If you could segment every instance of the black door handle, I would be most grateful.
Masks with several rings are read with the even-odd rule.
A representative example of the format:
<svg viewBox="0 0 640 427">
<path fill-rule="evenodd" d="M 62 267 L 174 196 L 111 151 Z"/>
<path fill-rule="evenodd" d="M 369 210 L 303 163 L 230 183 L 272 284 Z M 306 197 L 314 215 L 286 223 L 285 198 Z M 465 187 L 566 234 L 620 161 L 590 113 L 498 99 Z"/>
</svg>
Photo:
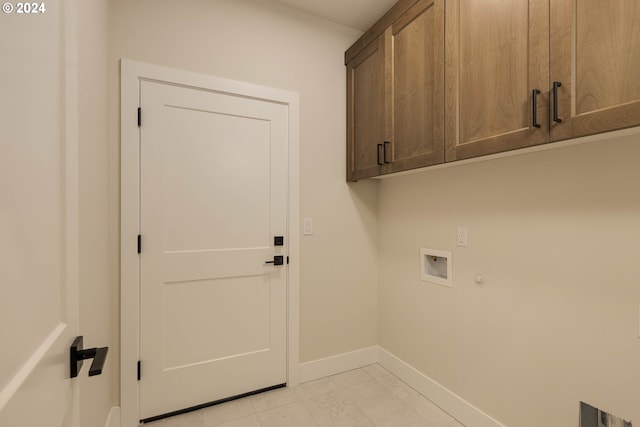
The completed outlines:
<svg viewBox="0 0 640 427">
<path fill-rule="evenodd" d="M 537 121 L 537 96 L 542 92 L 538 89 L 533 89 L 532 92 L 532 110 L 533 108 L 532 117 L 532 126 L 536 128 L 540 128 L 541 126 Z"/>
<path fill-rule="evenodd" d="M 562 86 L 562 83 L 558 81 L 554 81 L 553 84 L 553 121 L 559 123 L 563 122 L 561 121 L 563 120 L 559 118 L 558 111 L 558 88 Z"/>
<path fill-rule="evenodd" d="M 108 352 L 108 347 L 85 349 L 83 349 L 83 336 L 77 336 L 74 340 L 70 348 L 70 377 L 73 378 L 77 377 L 83 365 L 83 360 L 89 359 L 93 359 L 89 372 L 89 376 L 101 375 L 105 363 Z"/>
<path fill-rule="evenodd" d="M 275 256 L 274 255 L 273 260 L 267 261 L 266 260 L 265 264 L 274 264 L 275 266 L 284 265 L 284 256 Z"/>
<path fill-rule="evenodd" d="M 383 152 L 384 151 L 383 144 L 377 144 L 377 164 L 380 165 L 384 165 L 384 163 L 382 159 L 384 155 Z"/>
</svg>

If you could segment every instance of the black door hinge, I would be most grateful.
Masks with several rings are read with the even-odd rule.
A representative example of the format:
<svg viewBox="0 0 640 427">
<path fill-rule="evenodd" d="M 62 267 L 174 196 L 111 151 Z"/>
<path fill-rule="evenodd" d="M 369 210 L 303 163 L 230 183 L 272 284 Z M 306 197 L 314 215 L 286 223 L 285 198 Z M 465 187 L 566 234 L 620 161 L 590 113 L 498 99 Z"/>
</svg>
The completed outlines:
<svg viewBox="0 0 640 427">
<path fill-rule="evenodd" d="M 141 379 L 141 361 L 138 361 L 137 364 L 137 380 L 140 381 Z"/>
<path fill-rule="evenodd" d="M 287 261 L 287 266 L 289 263 L 289 257 L 288 255 L 286 259 Z"/>
<path fill-rule="evenodd" d="M 138 107 L 137 114 L 137 121 L 138 127 L 141 127 L 141 107 Z"/>
<path fill-rule="evenodd" d="M 137 253 L 140 254 L 141 254 L 141 237 L 140 233 L 137 237 Z"/>
</svg>

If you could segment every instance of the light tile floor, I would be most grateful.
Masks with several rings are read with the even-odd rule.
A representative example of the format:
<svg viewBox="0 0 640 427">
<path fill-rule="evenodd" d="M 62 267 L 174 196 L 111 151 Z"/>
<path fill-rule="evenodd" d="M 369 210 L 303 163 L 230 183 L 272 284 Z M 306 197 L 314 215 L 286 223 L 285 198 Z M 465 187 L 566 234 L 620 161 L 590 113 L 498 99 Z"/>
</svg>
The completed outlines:
<svg viewBox="0 0 640 427">
<path fill-rule="evenodd" d="M 362 368 L 302 384 L 296 387 L 280 389 L 241 399 L 183 415 L 170 418 L 145 425 L 151 427 L 332 427 L 463 427 L 463 425 L 379 365 L 375 364 Z"/>
</svg>

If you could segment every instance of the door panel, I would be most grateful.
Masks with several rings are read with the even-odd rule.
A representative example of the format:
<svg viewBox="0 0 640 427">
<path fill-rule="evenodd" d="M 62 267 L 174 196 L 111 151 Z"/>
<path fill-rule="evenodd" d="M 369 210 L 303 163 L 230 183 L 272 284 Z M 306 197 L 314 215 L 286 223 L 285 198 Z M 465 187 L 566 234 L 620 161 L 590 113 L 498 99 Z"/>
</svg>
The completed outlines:
<svg viewBox="0 0 640 427">
<path fill-rule="evenodd" d="M 461 31 L 460 48 L 460 99 L 460 117 L 465 126 L 461 126 L 460 139 L 464 142 L 471 142 L 528 128 L 530 121 L 528 67 L 528 49 L 529 29 L 528 24 L 528 1 L 491 3 L 472 1 L 465 4 L 460 11 L 460 28 L 465 29 Z"/>
<path fill-rule="evenodd" d="M 383 144 L 386 138 L 386 119 L 387 115 L 385 99 L 386 95 L 385 78 L 385 38 L 383 34 L 352 59 L 347 65 L 347 127 L 349 131 L 347 137 L 347 181 L 353 181 L 378 175 L 381 169 L 378 163 L 378 145 Z"/>
<path fill-rule="evenodd" d="M 562 1 L 553 0 L 551 4 L 551 80 L 562 83 L 558 90 L 558 108 L 557 115 L 561 122 L 552 122 L 551 135 L 553 141 L 632 126 L 640 125 L 640 48 L 640 26 L 640 4 L 633 0 L 584 0 Z"/>
<path fill-rule="evenodd" d="M 270 164 L 264 160 L 269 158 L 270 144 L 270 122 L 262 119 L 240 117 L 214 112 L 195 111 L 170 105 L 167 118 L 186 125 L 171 132 L 167 137 L 180 142 L 176 144 L 166 144 L 162 155 L 171 160 L 164 163 L 162 192 L 163 198 L 162 208 L 166 217 L 163 229 L 163 243 L 165 251 L 176 251 L 202 249 L 210 250 L 269 246 L 269 217 L 263 214 L 269 207 L 269 180 L 256 179 L 251 177 L 268 177 Z M 198 137 L 200 132 L 210 135 L 216 135 L 215 139 Z M 231 183 L 234 185 L 219 185 L 224 183 Z"/>
<path fill-rule="evenodd" d="M 549 11 L 548 4 L 539 0 L 455 0 L 446 2 L 446 66 L 445 73 L 447 81 L 446 109 L 447 143 L 446 160 L 451 161 L 525 147 L 549 141 L 548 128 L 548 82 L 549 70 L 548 47 Z M 532 92 L 535 88 L 541 91 L 537 98 L 537 121 L 541 127 L 533 127 L 533 101 Z"/>
<path fill-rule="evenodd" d="M 269 350 L 270 343 L 269 328 L 270 319 L 269 292 L 269 278 L 263 275 L 256 276 L 225 278 L 186 282 L 175 282 L 164 286 L 163 322 L 165 326 L 164 342 L 165 370 L 178 369 L 188 365 L 220 360 L 230 355 L 256 353 Z M 208 337 L 198 341 L 185 339 L 184 331 L 189 331 L 199 337 Z M 210 324 L 233 325 L 233 328 L 212 328 Z M 216 307 L 216 311 L 211 311 L 212 306 Z M 224 304 L 216 303 L 224 300 Z"/>
<path fill-rule="evenodd" d="M 78 408 L 73 405 L 76 381 L 69 379 L 69 348 L 78 331 L 77 234 L 78 229 L 77 142 L 75 138 L 77 99 L 73 83 L 66 79 L 75 75 L 73 55 L 66 50 L 73 41 L 73 23 L 66 19 L 75 3 L 60 0 L 46 5 L 46 13 L 31 17 L 3 13 L 0 29 L 0 50 L 4 55 L 0 83 L 0 126 L 3 132 L 0 147 L 0 237 L 0 270 L 2 277 L 0 288 L 0 339 L 2 343 L 0 370 L 0 426 L 23 427 L 73 425 Z"/>
<path fill-rule="evenodd" d="M 197 89 L 144 81 L 140 84 L 143 124 L 141 131 L 141 316 L 140 349 L 143 375 L 140 385 L 140 418 L 144 419 L 286 382 L 286 267 L 264 263 L 278 254 L 286 256 L 287 246 L 273 247 L 273 235 L 286 236 L 287 143 L 288 113 L 286 105 Z"/>
<path fill-rule="evenodd" d="M 576 114 L 578 115 L 631 102 L 637 102 L 640 98 L 640 48 L 640 29 L 637 25 L 640 19 L 640 4 L 636 1 L 597 1 L 581 0 L 576 10 L 576 38 L 575 49 L 578 54 L 575 59 L 576 81 Z"/>
<path fill-rule="evenodd" d="M 444 2 L 420 0 L 391 26 L 392 47 L 391 52 L 386 54 L 391 56 L 393 75 L 393 137 L 391 141 L 393 146 L 393 157 L 389 172 L 405 170 L 444 162 L 444 116 L 443 112 L 444 90 Z"/>
</svg>

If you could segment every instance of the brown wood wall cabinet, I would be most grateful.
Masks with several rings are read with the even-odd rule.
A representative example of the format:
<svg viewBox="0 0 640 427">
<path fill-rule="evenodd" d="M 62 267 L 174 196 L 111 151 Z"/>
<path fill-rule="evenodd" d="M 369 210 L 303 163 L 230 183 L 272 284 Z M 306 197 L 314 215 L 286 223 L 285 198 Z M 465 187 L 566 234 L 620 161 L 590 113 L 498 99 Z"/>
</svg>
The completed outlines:
<svg viewBox="0 0 640 427">
<path fill-rule="evenodd" d="M 640 125 L 640 2 L 636 0 L 401 0 L 345 53 L 347 71 L 347 180 L 351 181 L 379 175 L 512 150 L 550 142 Z"/>
<path fill-rule="evenodd" d="M 446 161 L 463 159 L 541 144 L 549 141 L 548 125 L 549 107 L 548 98 L 549 64 L 549 16 L 548 1 L 532 0 L 495 1 L 475 0 L 448 0 L 446 6 L 446 66 L 445 71 L 447 86 L 445 108 L 446 116 Z M 533 108 L 534 98 L 536 105 L 536 128 L 533 122 Z"/>
<path fill-rule="evenodd" d="M 553 81 L 562 83 L 557 92 L 558 102 L 557 117 L 562 122 L 551 121 L 551 140 L 554 141 L 640 125 L 640 0 L 552 0 L 550 13 L 551 33 L 550 45 L 551 93 L 553 98 Z"/>
<path fill-rule="evenodd" d="M 381 21 L 389 23 L 383 27 L 374 27 L 375 31 L 366 34 L 346 53 L 348 102 L 347 111 L 348 140 L 347 163 L 347 179 L 351 181 L 393 172 L 437 164 L 444 162 L 444 112 L 442 108 L 444 97 L 444 0 L 400 1 Z"/>
<path fill-rule="evenodd" d="M 347 111 L 348 138 L 350 142 L 350 149 L 347 156 L 348 172 L 348 180 L 353 181 L 360 179 L 379 175 L 381 171 L 379 146 L 383 145 L 386 137 L 385 120 L 387 106 L 385 90 L 385 44 L 384 37 L 382 34 L 379 38 L 371 43 L 347 64 L 348 75 L 347 88 L 349 95 L 349 105 Z"/>
</svg>

